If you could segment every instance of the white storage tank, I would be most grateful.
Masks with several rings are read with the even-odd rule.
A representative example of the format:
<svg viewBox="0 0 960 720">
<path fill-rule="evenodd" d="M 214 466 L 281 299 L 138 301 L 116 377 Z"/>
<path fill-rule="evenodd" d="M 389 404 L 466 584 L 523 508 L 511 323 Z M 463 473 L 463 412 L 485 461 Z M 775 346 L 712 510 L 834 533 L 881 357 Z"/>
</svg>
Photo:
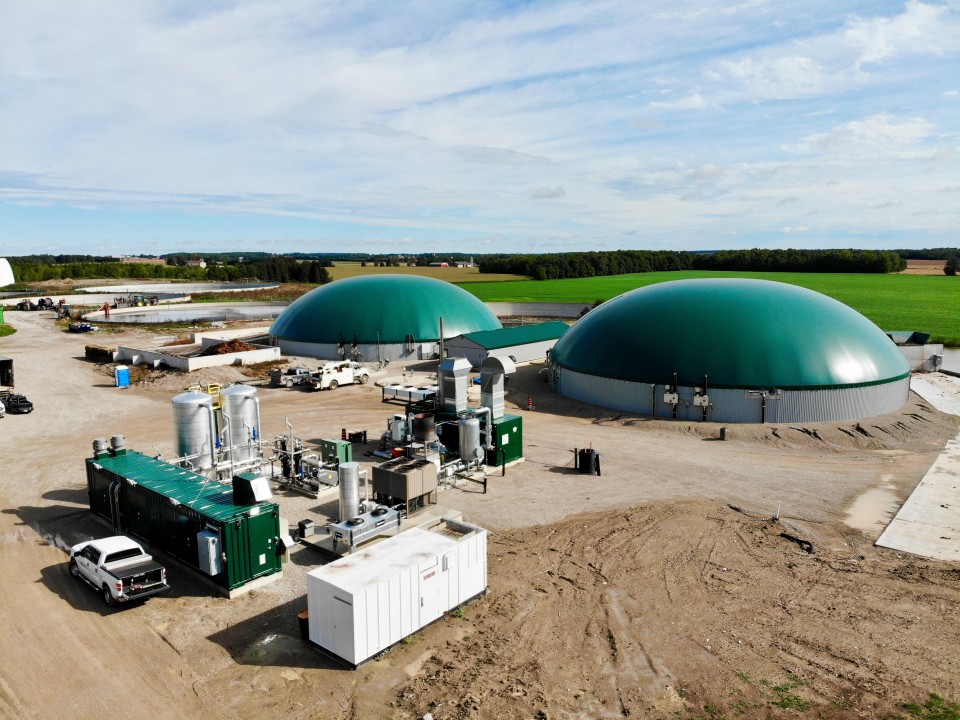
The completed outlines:
<svg viewBox="0 0 960 720">
<path fill-rule="evenodd" d="M 207 469 L 213 466 L 215 461 L 215 445 L 216 432 L 212 397 L 206 393 L 194 390 L 179 394 L 172 399 L 176 453 L 178 457 L 193 456 L 189 462 L 193 468 Z"/>
<path fill-rule="evenodd" d="M 260 427 L 260 418 L 259 401 L 256 388 L 245 385 L 233 385 L 221 390 L 221 413 L 224 419 L 225 434 L 223 438 L 224 447 L 228 447 L 231 460 L 236 463 L 257 457 L 259 453 Z"/>
<path fill-rule="evenodd" d="M 462 462 L 468 465 L 474 463 L 481 458 L 483 454 L 480 445 L 480 422 L 478 418 L 474 417 L 462 418 L 459 422 L 459 451 Z"/>
<path fill-rule="evenodd" d="M 357 666 L 441 617 L 445 613 L 485 592 L 487 587 L 487 531 L 482 528 L 442 517 L 437 523 L 426 528 L 414 528 L 365 548 L 362 553 L 348 556 L 311 571 L 307 577 L 309 639 L 330 655 L 352 667 Z"/>
</svg>

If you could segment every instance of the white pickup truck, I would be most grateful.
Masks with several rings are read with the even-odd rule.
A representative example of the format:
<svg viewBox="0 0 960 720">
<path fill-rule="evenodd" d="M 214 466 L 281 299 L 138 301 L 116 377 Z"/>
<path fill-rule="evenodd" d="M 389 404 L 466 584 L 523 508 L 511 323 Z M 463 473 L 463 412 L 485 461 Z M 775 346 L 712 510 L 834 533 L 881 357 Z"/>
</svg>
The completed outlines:
<svg viewBox="0 0 960 720">
<path fill-rule="evenodd" d="M 370 370 L 354 361 L 342 361 L 334 363 L 327 363 L 312 374 L 307 383 L 313 390 L 335 389 L 340 386 L 357 383 L 364 384 L 368 382 L 370 375 Z"/>
<path fill-rule="evenodd" d="M 145 598 L 168 589 L 164 567 L 154 561 L 137 542 L 124 536 L 116 536 L 85 542 L 71 547 L 69 569 L 71 575 L 88 583 L 95 589 L 100 591 L 107 606 L 132 600 Z"/>
</svg>

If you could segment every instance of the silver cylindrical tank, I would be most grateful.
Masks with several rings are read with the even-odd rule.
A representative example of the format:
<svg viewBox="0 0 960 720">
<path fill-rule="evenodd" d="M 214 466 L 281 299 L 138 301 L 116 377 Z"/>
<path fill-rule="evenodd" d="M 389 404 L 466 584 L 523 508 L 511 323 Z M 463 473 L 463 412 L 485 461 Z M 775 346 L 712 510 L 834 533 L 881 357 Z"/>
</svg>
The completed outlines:
<svg viewBox="0 0 960 720">
<path fill-rule="evenodd" d="M 209 394 L 194 390 L 177 395 L 172 399 L 176 453 L 178 457 L 189 456 L 197 456 L 189 462 L 195 467 L 206 469 L 213 466 L 215 453 L 215 438 L 216 432 L 213 419 L 213 399 Z"/>
<path fill-rule="evenodd" d="M 257 456 L 258 441 L 260 436 L 259 419 L 259 404 L 256 388 L 245 385 L 233 385 L 221 390 L 221 412 L 224 417 L 224 425 L 229 427 L 229 431 L 224 439 L 226 445 L 227 440 L 231 446 L 230 455 L 232 462 L 242 462 Z"/>
<path fill-rule="evenodd" d="M 122 435 L 113 435 L 110 442 L 112 450 L 117 450 L 121 449 L 125 447 L 125 437 Z"/>
<path fill-rule="evenodd" d="M 341 522 L 357 517 L 360 513 L 359 468 L 359 462 L 346 462 L 339 465 L 339 518 Z"/>
<path fill-rule="evenodd" d="M 106 438 L 97 438 L 93 440 L 93 448 L 94 454 L 98 454 L 104 452 L 106 452 L 109 446 L 108 442 Z"/>
<path fill-rule="evenodd" d="M 459 421 L 459 450 L 461 459 L 464 463 L 469 464 L 481 458 L 482 452 L 480 445 L 480 423 L 479 418 L 464 418 Z"/>
</svg>

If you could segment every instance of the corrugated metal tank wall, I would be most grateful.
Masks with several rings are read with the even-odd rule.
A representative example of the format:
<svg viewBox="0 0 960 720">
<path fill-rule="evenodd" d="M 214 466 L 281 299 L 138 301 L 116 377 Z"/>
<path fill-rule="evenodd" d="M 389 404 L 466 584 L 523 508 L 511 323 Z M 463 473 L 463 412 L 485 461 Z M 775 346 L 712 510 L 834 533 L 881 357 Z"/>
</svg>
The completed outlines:
<svg viewBox="0 0 960 720">
<path fill-rule="evenodd" d="M 779 391 L 779 398 L 768 398 L 763 409 L 763 398 L 744 389 L 709 389 L 710 406 L 707 421 L 737 423 L 760 423 L 762 418 L 769 423 L 825 422 L 853 420 L 880 415 L 900 409 L 907 400 L 909 393 L 909 377 L 888 383 L 859 387 Z M 672 406 L 663 402 L 664 386 L 604 378 L 563 369 L 557 374 L 555 390 L 570 398 L 625 412 L 668 418 L 672 417 Z M 679 386 L 681 403 L 677 409 L 677 419 L 702 420 L 702 409 L 692 403 L 695 392 L 693 387 Z"/>
</svg>

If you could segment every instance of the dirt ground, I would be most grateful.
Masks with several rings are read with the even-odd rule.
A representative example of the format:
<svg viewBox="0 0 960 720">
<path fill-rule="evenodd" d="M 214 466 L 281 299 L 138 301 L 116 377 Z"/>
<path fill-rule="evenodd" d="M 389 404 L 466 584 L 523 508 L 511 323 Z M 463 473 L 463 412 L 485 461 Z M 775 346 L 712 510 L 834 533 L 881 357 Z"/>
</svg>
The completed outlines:
<svg viewBox="0 0 960 720">
<path fill-rule="evenodd" d="M 907 261 L 907 267 L 901 274 L 935 275 L 942 275 L 946 260 L 925 260 L 911 259 Z"/>
<path fill-rule="evenodd" d="M 125 434 L 128 447 L 147 453 L 173 454 L 172 396 L 197 381 L 244 381 L 243 368 L 207 370 L 201 375 L 151 372 L 141 386 L 114 388 L 112 368 L 84 361 L 84 344 L 152 343 L 147 330 L 95 337 L 63 333 L 46 313 L 9 312 L 5 319 L 19 331 L 0 341 L 0 354 L 15 357 L 17 388 L 37 404 L 33 414 L 0 419 L 0 570 L 0 716 L 15 718 L 100 718 L 112 715 L 164 718 L 494 718 L 881 718 L 903 713 L 901 703 L 926 701 L 930 693 L 960 701 L 960 566 L 927 560 L 872 546 L 892 508 L 874 508 L 875 517 L 844 522 L 858 497 L 882 487 L 904 500 L 958 428 L 957 418 L 939 413 L 915 396 L 901 412 L 856 423 L 729 426 L 723 442 L 717 425 L 644 419 L 611 412 L 549 394 L 535 364 L 521 369 L 509 385 L 507 409 L 523 416 L 525 462 L 490 475 L 487 495 L 474 485 L 443 489 L 438 502 L 464 512 L 465 519 L 490 528 L 489 593 L 353 672 L 341 669 L 303 643 L 295 614 L 305 607 L 305 574 L 322 560 L 307 546 L 292 550 L 282 580 L 231 601 L 217 596 L 187 568 L 166 557 L 173 591 L 121 610 L 106 609 L 95 592 L 68 577 L 65 547 L 111 531 L 87 511 L 84 468 L 94 438 Z M 285 431 L 285 418 L 308 443 L 364 428 L 377 438 L 398 406 L 381 403 L 379 390 L 370 384 L 321 393 L 263 387 L 260 393 L 265 438 Z M 289 522 L 336 513 L 336 489 L 316 499 L 281 491 L 275 496 Z M 601 476 L 579 474 L 573 467 L 573 448 L 590 444 L 601 453 Z M 380 374 L 417 383 L 428 375 L 392 366 Z M 812 555 L 783 534 L 813 543 Z"/>
</svg>

